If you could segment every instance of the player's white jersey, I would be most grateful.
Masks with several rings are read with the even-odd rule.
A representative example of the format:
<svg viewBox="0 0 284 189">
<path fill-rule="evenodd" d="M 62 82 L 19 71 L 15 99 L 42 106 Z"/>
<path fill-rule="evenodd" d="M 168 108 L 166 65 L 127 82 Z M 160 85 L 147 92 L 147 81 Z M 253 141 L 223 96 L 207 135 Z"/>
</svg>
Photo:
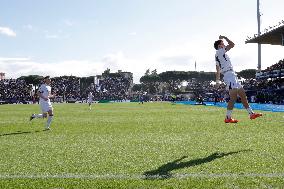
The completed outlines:
<svg viewBox="0 0 284 189">
<path fill-rule="evenodd" d="M 225 48 L 221 48 L 217 50 L 215 55 L 216 65 L 218 65 L 220 68 L 222 74 L 223 74 L 228 71 L 233 71 L 233 67 L 232 65 L 229 57 L 226 53 L 226 52 Z"/>
<path fill-rule="evenodd" d="M 87 103 L 88 101 L 88 103 L 92 103 L 93 101 L 93 97 L 94 97 L 91 92 L 90 94 L 89 92 L 88 97 Z"/>
<path fill-rule="evenodd" d="M 43 84 L 42 84 L 39 89 L 39 92 L 45 97 L 49 99 L 47 101 L 43 99 L 40 97 L 40 103 L 41 101 L 46 102 L 50 102 L 49 95 L 50 93 L 51 95 L 51 87 L 49 85 Z"/>
</svg>

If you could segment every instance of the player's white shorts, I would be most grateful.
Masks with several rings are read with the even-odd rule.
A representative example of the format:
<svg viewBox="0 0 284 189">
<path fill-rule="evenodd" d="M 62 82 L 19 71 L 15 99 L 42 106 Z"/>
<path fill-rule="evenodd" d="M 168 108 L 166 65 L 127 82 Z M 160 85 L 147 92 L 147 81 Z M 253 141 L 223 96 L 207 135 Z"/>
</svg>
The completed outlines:
<svg viewBox="0 0 284 189">
<path fill-rule="evenodd" d="M 224 78 L 223 78 L 226 85 L 227 90 L 233 89 L 237 89 L 242 88 L 242 86 L 239 82 L 236 74 L 234 74 L 236 73 L 232 71 L 228 71 L 224 73 Z"/>
<path fill-rule="evenodd" d="M 89 100 L 88 98 L 87 103 L 91 104 L 92 102 L 93 104 L 93 100 Z"/>
<path fill-rule="evenodd" d="M 45 113 L 51 110 L 53 110 L 53 108 L 51 102 L 45 101 L 40 101 L 40 105 L 41 107 L 42 113 Z"/>
</svg>

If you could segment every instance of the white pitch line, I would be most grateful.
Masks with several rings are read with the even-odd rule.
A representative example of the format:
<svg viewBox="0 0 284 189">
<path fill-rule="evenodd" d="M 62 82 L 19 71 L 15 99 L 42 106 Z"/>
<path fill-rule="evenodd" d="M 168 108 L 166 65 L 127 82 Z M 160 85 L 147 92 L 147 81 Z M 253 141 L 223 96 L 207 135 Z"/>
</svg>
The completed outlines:
<svg viewBox="0 0 284 189">
<path fill-rule="evenodd" d="M 29 175 L 16 175 L 4 174 L 0 175 L 0 180 L 7 179 L 94 179 L 92 180 L 101 179 L 110 180 L 114 179 L 125 180 L 149 179 L 153 179 L 174 178 L 178 179 L 197 178 L 250 178 L 254 178 L 258 177 L 267 178 L 284 178 L 284 173 L 246 173 L 242 174 L 228 173 L 215 174 L 211 173 L 205 174 L 192 173 L 190 174 L 183 174 L 161 175 L 149 175 L 131 174 L 133 175 L 127 174 L 111 174 L 97 175 L 75 174 L 57 174 L 53 175 L 49 174 L 43 175 L 39 174 Z"/>
</svg>

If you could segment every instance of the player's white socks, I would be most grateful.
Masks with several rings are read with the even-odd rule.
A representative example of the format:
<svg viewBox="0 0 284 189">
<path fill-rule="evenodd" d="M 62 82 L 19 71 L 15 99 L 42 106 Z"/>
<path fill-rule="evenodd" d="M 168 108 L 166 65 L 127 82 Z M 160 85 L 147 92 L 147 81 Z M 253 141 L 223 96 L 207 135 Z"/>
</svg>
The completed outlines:
<svg viewBox="0 0 284 189">
<path fill-rule="evenodd" d="M 226 117 L 228 119 L 232 118 L 231 117 L 232 111 L 234 110 L 227 110 Z"/>
<path fill-rule="evenodd" d="M 48 116 L 48 119 L 46 125 L 46 129 L 49 129 L 50 127 L 51 122 L 53 118 L 53 116 Z"/>
<path fill-rule="evenodd" d="M 254 113 L 252 109 L 251 108 L 250 106 L 249 108 L 245 109 L 247 110 L 249 114 L 253 114 Z"/>
<path fill-rule="evenodd" d="M 36 118 L 43 118 L 43 114 L 33 114 L 33 117 Z"/>
</svg>

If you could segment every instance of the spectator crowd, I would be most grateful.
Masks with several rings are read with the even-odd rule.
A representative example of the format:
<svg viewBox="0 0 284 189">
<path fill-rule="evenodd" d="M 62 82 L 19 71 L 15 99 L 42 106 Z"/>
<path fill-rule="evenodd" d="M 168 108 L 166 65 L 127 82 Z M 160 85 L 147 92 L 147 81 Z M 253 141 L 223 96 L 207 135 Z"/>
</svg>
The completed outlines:
<svg viewBox="0 0 284 189">
<path fill-rule="evenodd" d="M 32 100 L 32 96 L 33 96 L 32 92 L 32 88 L 29 84 L 28 86 L 25 81 L 20 79 L 2 79 L 4 80 L 0 80 L 0 103 L 25 103 Z"/>
<path fill-rule="evenodd" d="M 61 102 L 65 101 L 70 102 L 82 101 L 86 100 L 89 92 L 92 92 L 94 96 L 94 100 L 126 100 L 131 98 L 129 92 L 132 82 L 132 78 L 126 77 L 122 75 L 113 77 L 105 76 L 99 79 L 97 84 L 92 83 L 88 86 L 84 88 L 81 82 L 81 78 L 73 76 L 64 76 L 51 78 L 51 82 L 52 94 L 55 94 L 56 98 L 53 100 L 56 102 Z M 36 93 L 38 86 L 28 85 L 25 80 L 19 79 L 5 79 L 0 81 L 0 104 L 9 103 L 29 103 L 34 102 L 38 100 Z"/>
<path fill-rule="evenodd" d="M 67 101 L 82 101 L 86 100 L 89 92 L 92 92 L 95 101 L 106 100 L 115 100 L 119 101 L 136 99 L 138 100 L 142 98 L 145 100 L 173 100 L 173 95 L 175 100 L 187 100 L 182 93 L 178 94 L 161 93 L 159 94 L 150 94 L 144 91 L 136 92 L 131 91 L 132 83 L 132 75 L 131 77 L 121 74 L 116 74 L 112 75 L 103 75 L 96 81 L 87 84 L 82 82 L 81 77 L 70 76 L 52 77 L 52 93 L 56 95 L 60 100 L 60 102 Z M 258 73 L 254 79 L 243 80 L 242 83 L 247 93 L 249 102 L 264 103 L 284 104 L 284 59 L 277 63 Z M 28 103 L 37 101 L 36 92 L 39 86 L 35 86 L 26 83 L 25 79 L 2 79 L 0 82 L 0 104 L 7 103 Z M 194 98 L 199 99 L 203 99 L 206 101 L 224 101 L 228 100 L 228 93 L 223 85 L 218 89 L 216 89 L 213 81 L 203 81 L 203 82 L 193 79 L 188 81 L 186 86 L 184 86 L 184 91 L 188 91 L 193 94 Z"/>
<path fill-rule="evenodd" d="M 106 76 L 105 76 L 99 80 L 97 85 L 93 84 L 90 85 L 84 93 L 83 97 L 86 98 L 88 92 L 92 92 L 93 96 L 94 94 L 94 99 L 98 101 L 101 100 L 129 100 L 130 98 L 129 89 L 130 91 L 131 83 L 132 83 L 131 78 L 125 77 L 123 75 L 114 77 Z"/>
</svg>

